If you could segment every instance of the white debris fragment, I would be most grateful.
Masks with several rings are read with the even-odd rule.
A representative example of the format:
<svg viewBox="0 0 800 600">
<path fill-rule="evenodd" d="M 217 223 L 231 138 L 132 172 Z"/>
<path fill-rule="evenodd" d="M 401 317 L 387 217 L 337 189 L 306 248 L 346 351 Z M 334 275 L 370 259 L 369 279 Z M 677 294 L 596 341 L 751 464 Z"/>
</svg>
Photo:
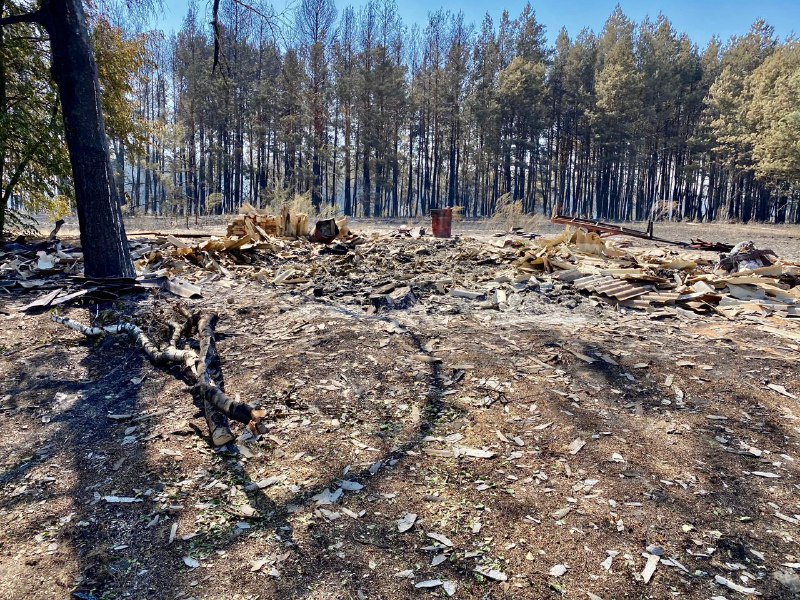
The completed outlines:
<svg viewBox="0 0 800 600">
<path fill-rule="evenodd" d="M 432 532 L 427 532 L 427 536 L 432 539 L 439 542 L 445 546 L 449 547 L 453 547 L 453 542 L 448 538 L 444 535 Z"/>
<path fill-rule="evenodd" d="M 102 497 L 107 503 L 136 503 L 144 501 L 140 498 L 128 497 L 122 497 L 110 495 Z"/>
<path fill-rule="evenodd" d="M 440 586 L 444 583 L 438 579 L 434 579 L 432 580 L 428 580 L 416 583 L 414 588 L 432 588 Z"/>
<path fill-rule="evenodd" d="M 798 396 L 786 390 L 786 389 L 783 385 L 773 384 L 768 384 L 767 387 L 776 392 L 792 399 L 798 399 Z"/>
<path fill-rule="evenodd" d="M 660 560 L 659 555 L 647 553 L 647 562 L 641 574 L 643 580 L 645 584 L 649 583 L 653 575 Z"/>
<path fill-rule="evenodd" d="M 339 487 L 347 491 L 358 491 L 363 489 L 363 485 L 356 481 L 343 480 L 339 482 Z"/>
<path fill-rule="evenodd" d="M 578 438 L 570 443 L 568 447 L 569 454 L 575 455 L 585 446 L 586 442 L 585 440 Z"/>
<path fill-rule="evenodd" d="M 276 475 L 249 484 L 244 488 L 248 491 L 252 491 L 258 489 L 264 489 L 271 486 L 281 482 L 286 479 L 286 475 Z"/>
<path fill-rule="evenodd" d="M 251 572 L 256 572 L 260 570 L 268 563 L 268 559 L 259 559 L 255 560 L 252 560 L 250 563 L 251 568 L 250 569 Z"/>
<path fill-rule="evenodd" d="M 312 496 L 311 500 L 315 501 L 317 506 L 328 505 L 336 503 L 343 494 L 342 488 L 337 488 L 335 492 L 331 492 L 327 487 L 326 489 L 316 495 Z"/>
<path fill-rule="evenodd" d="M 489 568 L 484 566 L 479 566 L 474 569 L 474 571 L 488 578 L 493 580 L 502 582 L 507 581 L 508 578 L 506 574 L 498 570 Z"/>
<path fill-rule="evenodd" d="M 554 519 L 559 520 L 565 517 L 572 510 L 572 506 L 568 506 L 551 513 L 551 515 Z"/>
<path fill-rule="evenodd" d="M 401 533 L 405 532 L 411 529 L 416 521 L 418 515 L 414 513 L 405 513 L 401 518 L 396 521 L 397 523 L 398 531 Z"/>
<path fill-rule="evenodd" d="M 466 456 L 474 458 L 482 458 L 487 459 L 496 456 L 495 452 L 481 449 L 461 446 L 453 446 L 453 453 L 455 457 L 462 456 Z"/>
<path fill-rule="evenodd" d="M 395 577 L 406 578 L 413 578 L 414 576 L 414 571 L 410 569 L 406 570 L 403 570 L 398 572 L 394 575 Z"/>
<path fill-rule="evenodd" d="M 730 589 L 745 595 L 761 595 L 755 588 L 749 587 L 745 587 L 738 584 L 719 575 L 715 575 L 715 581 L 719 584 L 727 587 Z"/>
</svg>

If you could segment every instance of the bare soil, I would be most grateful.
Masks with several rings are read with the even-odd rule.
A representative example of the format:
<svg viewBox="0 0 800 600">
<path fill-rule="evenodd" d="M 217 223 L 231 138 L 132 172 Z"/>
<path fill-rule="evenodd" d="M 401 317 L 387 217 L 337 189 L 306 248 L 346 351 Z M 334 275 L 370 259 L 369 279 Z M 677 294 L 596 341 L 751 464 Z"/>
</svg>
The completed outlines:
<svg viewBox="0 0 800 600">
<path fill-rule="evenodd" d="M 651 317 L 642 312 L 625 312 L 547 280 L 511 295 L 507 311 L 437 292 L 436 282 L 446 280 L 474 291 L 507 269 L 473 250 L 492 235 L 485 228 L 475 236 L 484 240 L 393 239 L 339 258 L 306 253 L 269 258 L 276 270 L 289 263 L 312 269 L 312 282 L 279 286 L 237 274 L 223 278 L 195 269 L 189 275 L 203 287 L 203 298 L 186 302 L 194 309 L 219 312 L 219 351 L 228 393 L 272 409 L 270 432 L 258 441 L 241 439 L 238 455 L 211 448 L 204 437 L 205 423 L 177 373 L 154 366 L 123 337 L 92 342 L 40 315 L 17 313 L 36 293 L 6 295 L 0 313 L 0 599 L 23 598 L 442 598 L 454 590 L 455 598 L 738 598 L 715 575 L 774 599 L 797 597 L 800 526 L 800 402 L 766 386 L 773 383 L 800 397 L 800 331 L 795 320 Z M 797 258 L 798 228 L 671 225 L 668 233 L 656 226 L 657 236 L 737 242 L 745 238 Z M 176 299 L 151 295 L 62 312 L 85 323 L 101 309 L 107 319 L 133 318 L 158 338 Z M 404 309 L 372 311 L 368 294 L 386 283 L 408 281 L 415 298 Z M 641 578 L 649 548 L 663 558 L 648 584 Z M 409 513 L 417 515 L 412 529 L 400 533 L 397 521 Z M 327 496 L 344 487 L 335 504 L 322 504 Z M 134 498 L 130 503 L 109 502 L 109 497 Z"/>
</svg>

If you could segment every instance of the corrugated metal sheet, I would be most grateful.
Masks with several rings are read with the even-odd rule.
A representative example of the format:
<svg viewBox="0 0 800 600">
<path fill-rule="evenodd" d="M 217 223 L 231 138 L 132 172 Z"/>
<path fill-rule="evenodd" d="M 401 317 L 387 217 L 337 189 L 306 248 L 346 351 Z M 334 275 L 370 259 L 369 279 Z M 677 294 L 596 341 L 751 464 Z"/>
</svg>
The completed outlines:
<svg viewBox="0 0 800 600">
<path fill-rule="evenodd" d="M 639 284 L 621 280 L 610 276 L 593 275 L 575 280 L 573 284 L 577 289 L 623 301 L 650 293 L 653 289 L 652 286 L 645 284 Z"/>
</svg>

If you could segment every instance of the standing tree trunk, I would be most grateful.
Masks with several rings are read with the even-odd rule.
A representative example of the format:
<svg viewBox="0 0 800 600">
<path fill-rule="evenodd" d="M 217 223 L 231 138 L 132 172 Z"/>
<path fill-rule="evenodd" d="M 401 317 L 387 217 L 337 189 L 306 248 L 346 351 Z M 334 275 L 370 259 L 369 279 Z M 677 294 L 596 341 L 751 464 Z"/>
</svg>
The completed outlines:
<svg viewBox="0 0 800 600">
<path fill-rule="evenodd" d="M 39 18 L 49 33 L 52 56 L 52 75 L 58 87 L 65 128 L 65 133 L 73 175 L 82 249 L 84 255 L 85 275 L 92 277 L 131 277 L 135 275 L 127 242 L 110 159 L 102 112 L 96 64 L 89 41 L 86 22 L 81 0 L 44 0 Z"/>
</svg>

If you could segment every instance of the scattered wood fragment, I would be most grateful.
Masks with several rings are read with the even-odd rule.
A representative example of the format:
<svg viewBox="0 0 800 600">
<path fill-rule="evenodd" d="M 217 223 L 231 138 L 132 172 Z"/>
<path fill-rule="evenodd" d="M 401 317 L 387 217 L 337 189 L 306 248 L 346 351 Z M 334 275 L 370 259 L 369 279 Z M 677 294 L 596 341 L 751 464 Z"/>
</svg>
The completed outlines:
<svg viewBox="0 0 800 600">
<path fill-rule="evenodd" d="M 487 578 L 495 581 L 504 582 L 508 580 L 508 576 L 504 573 L 496 569 L 491 568 L 483 566 L 478 566 L 473 571 L 482 575 Z"/>
<path fill-rule="evenodd" d="M 568 447 L 568 451 L 570 455 L 575 455 L 585 446 L 586 442 L 584 439 L 577 438 L 570 443 Z"/>
<path fill-rule="evenodd" d="M 651 311 L 656 307 L 672 306 L 677 314 L 688 317 L 718 313 L 730 318 L 743 314 L 774 314 L 786 317 L 800 316 L 800 289 L 797 264 L 778 259 L 772 251 L 749 248 L 746 243 L 733 248 L 733 252 L 716 263 L 695 253 L 678 255 L 665 249 L 624 250 L 603 239 L 594 230 L 595 224 L 584 220 L 568 218 L 557 222 L 566 223 L 565 231 L 554 238 L 542 238 L 521 249 L 515 267 L 525 275 L 540 271 L 551 273 L 554 279 L 570 283 L 575 289 L 605 298 L 620 306 Z M 665 272 L 671 271 L 672 277 L 664 277 Z"/>
<path fill-rule="evenodd" d="M 414 525 L 417 519 L 417 514 L 413 513 L 405 513 L 401 518 L 396 521 L 397 525 L 398 532 L 403 533 L 410 530 Z"/>
<path fill-rule="evenodd" d="M 568 568 L 565 564 L 557 564 L 550 568 L 549 573 L 552 576 L 557 578 L 562 576 L 567 573 Z"/>
</svg>

